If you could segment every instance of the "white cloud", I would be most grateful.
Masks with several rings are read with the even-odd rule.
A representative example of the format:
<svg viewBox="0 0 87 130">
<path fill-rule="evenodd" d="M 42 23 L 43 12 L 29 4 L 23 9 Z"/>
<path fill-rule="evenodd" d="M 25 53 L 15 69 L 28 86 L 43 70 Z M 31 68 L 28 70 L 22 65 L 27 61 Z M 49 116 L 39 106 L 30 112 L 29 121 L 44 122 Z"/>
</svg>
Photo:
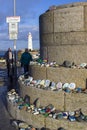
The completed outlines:
<svg viewBox="0 0 87 130">
<path fill-rule="evenodd" d="M 22 23 L 20 26 L 19 24 L 19 28 L 20 32 L 22 30 L 27 30 L 25 29 L 29 30 L 29 29 L 37 31 L 39 30 L 39 27 L 36 25 L 29 25 L 25 24 L 23 25 Z"/>
</svg>

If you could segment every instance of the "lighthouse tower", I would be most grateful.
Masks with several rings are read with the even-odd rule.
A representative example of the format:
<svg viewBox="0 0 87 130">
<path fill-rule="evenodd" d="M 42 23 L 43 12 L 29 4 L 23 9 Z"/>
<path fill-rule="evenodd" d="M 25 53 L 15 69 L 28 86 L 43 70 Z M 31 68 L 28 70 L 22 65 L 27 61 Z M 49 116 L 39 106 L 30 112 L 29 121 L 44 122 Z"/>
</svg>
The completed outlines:
<svg viewBox="0 0 87 130">
<path fill-rule="evenodd" d="M 30 32 L 29 31 L 28 38 L 28 48 L 29 50 L 33 50 L 32 40 L 32 36 Z"/>
</svg>

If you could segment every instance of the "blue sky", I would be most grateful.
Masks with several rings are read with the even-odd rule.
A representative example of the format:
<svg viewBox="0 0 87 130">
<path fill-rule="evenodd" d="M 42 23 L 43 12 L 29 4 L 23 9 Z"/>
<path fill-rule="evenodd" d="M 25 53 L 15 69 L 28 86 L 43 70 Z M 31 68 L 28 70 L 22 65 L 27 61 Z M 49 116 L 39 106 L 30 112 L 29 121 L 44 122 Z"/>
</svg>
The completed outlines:
<svg viewBox="0 0 87 130">
<path fill-rule="evenodd" d="M 39 49 L 39 16 L 45 12 L 47 10 L 48 10 L 50 6 L 54 5 L 56 6 L 70 3 L 77 2 L 86 2 L 86 0 L 83 1 L 83 0 L 52 0 L 15 0 L 16 4 L 16 16 L 20 16 L 20 20 L 18 28 L 18 38 L 16 42 L 16 44 L 17 50 L 22 49 L 26 47 L 27 47 L 28 33 L 31 32 L 32 34 L 33 41 L 33 45 L 34 49 Z M 9 40 L 8 27 L 8 23 L 6 23 L 6 19 L 8 16 L 12 16 L 14 15 L 13 11 L 14 5 L 14 0 L 0 0 L 0 50 L 5 50 L 9 47 L 13 48 L 14 44 L 14 42 L 13 40 Z"/>
</svg>

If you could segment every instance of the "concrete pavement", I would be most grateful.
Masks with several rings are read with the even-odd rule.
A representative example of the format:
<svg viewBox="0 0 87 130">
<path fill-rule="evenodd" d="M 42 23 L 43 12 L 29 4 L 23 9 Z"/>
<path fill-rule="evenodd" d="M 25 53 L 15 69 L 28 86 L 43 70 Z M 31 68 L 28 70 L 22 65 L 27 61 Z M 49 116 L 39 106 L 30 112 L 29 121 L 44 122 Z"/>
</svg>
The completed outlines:
<svg viewBox="0 0 87 130">
<path fill-rule="evenodd" d="M 9 114 L 6 108 L 6 100 L 7 86 L 8 85 L 7 82 L 8 78 L 7 80 L 7 75 L 6 68 L 4 68 L 0 67 L 0 130 L 17 130 L 13 127 L 12 126 L 10 123 L 10 121 L 12 118 Z"/>
<path fill-rule="evenodd" d="M 10 121 L 12 118 L 9 114 L 6 108 L 6 102 L 5 98 L 6 94 L 7 90 L 6 92 L 6 88 L 4 85 L 2 89 L 2 87 L 0 87 L 0 130 L 14 130 L 16 129 L 12 127 L 10 123 Z"/>
</svg>

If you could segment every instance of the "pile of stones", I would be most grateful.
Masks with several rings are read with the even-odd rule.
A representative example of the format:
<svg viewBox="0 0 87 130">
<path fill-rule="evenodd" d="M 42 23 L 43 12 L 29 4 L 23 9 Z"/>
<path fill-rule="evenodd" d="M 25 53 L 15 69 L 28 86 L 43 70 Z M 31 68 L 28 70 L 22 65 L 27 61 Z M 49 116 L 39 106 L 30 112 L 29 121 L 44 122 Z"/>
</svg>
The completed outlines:
<svg viewBox="0 0 87 130">
<path fill-rule="evenodd" d="M 30 102 L 30 97 L 29 95 L 25 95 L 25 96 L 24 98 L 19 96 L 15 91 L 13 88 L 12 90 L 7 93 L 7 97 L 8 101 L 12 102 L 13 104 L 14 102 L 14 106 L 16 103 L 17 108 L 21 110 L 23 110 L 27 112 L 31 113 L 35 115 L 41 114 L 45 117 L 47 117 L 59 120 L 61 119 L 66 120 L 73 121 L 71 122 L 75 121 L 82 122 L 87 122 L 87 115 L 84 115 L 82 112 L 81 108 L 77 110 L 73 111 L 61 111 L 56 109 L 52 104 L 48 104 L 48 106 L 40 106 L 39 102 L 39 98 L 36 99 L 33 103 L 32 105 Z"/>
<path fill-rule="evenodd" d="M 18 79 L 20 82 L 21 80 L 21 83 L 25 86 L 29 86 L 38 88 L 46 90 L 59 91 L 63 91 L 67 93 L 71 93 L 69 92 L 76 93 L 87 93 L 87 89 L 83 89 L 80 85 L 78 88 L 74 82 L 68 83 L 57 82 L 56 84 L 55 82 L 48 80 L 50 79 L 45 79 L 41 80 L 41 79 L 36 80 L 32 79 L 34 78 L 32 77 L 27 74 L 27 77 L 26 74 L 22 74 L 24 75 L 20 75 Z"/>
<path fill-rule="evenodd" d="M 73 68 L 79 68 L 77 69 L 83 68 L 87 69 L 87 63 L 83 63 L 76 65 L 74 62 L 66 60 L 61 64 L 58 64 L 56 61 L 48 62 L 47 59 L 41 60 L 43 59 L 38 59 L 35 61 L 33 61 L 29 64 L 34 65 L 38 65 L 42 67 L 60 67 Z"/>
</svg>

